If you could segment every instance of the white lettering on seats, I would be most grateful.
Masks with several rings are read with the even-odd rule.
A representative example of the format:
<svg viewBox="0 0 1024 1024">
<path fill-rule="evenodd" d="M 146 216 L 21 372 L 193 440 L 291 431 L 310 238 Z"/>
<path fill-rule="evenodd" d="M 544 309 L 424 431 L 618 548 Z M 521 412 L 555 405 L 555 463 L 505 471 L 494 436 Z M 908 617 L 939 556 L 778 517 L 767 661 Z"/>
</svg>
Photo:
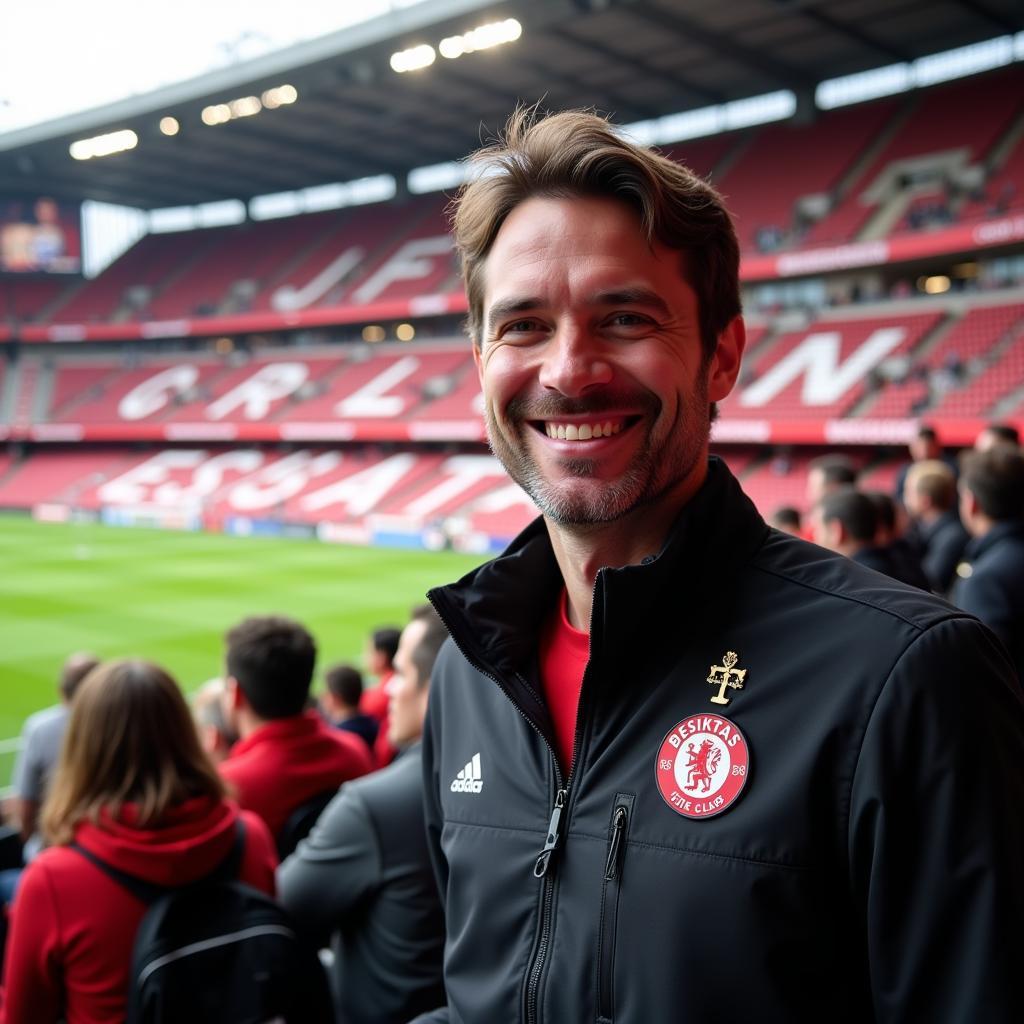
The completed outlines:
<svg viewBox="0 0 1024 1024">
<path fill-rule="evenodd" d="M 879 328 L 841 365 L 839 359 L 842 339 L 838 331 L 813 332 L 741 394 L 740 402 L 742 406 L 753 407 L 766 405 L 803 374 L 802 403 L 807 406 L 828 405 L 837 400 L 903 341 L 907 331 L 901 327 Z"/>
<path fill-rule="evenodd" d="M 400 396 L 385 393 L 416 373 L 420 366 L 420 360 L 412 356 L 406 356 L 398 360 L 352 394 L 335 405 L 334 410 L 336 415 L 346 417 L 364 417 L 387 418 L 398 416 L 406 410 L 406 400 Z"/>
<path fill-rule="evenodd" d="M 235 509 L 241 511 L 251 511 L 275 507 L 298 494 L 307 487 L 311 480 L 332 471 L 342 463 L 343 456 L 336 452 L 326 452 L 315 455 L 307 450 L 301 450 L 262 468 L 256 473 L 235 485 L 228 494 L 228 503 Z"/>
<path fill-rule="evenodd" d="M 159 411 L 168 405 L 171 398 L 187 391 L 193 387 L 199 375 L 197 367 L 191 364 L 180 364 L 168 368 L 143 381 L 121 398 L 118 407 L 118 414 L 120 418 L 128 420 L 140 420 Z"/>
<path fill-rule="evenodd" d="M 464 455 L 447 458 L 440 466 L 440 474 L 445 478 L 433 488 L 412 501 L 404 508 L 403 513 L 410 516 L 425 517 L 432 515 L 437 509 L 466 491 L 479 482 L 489 477 L 505 477 L 505 472 L 493 456 L 479 455 Z"/>
<path fill-rule="evenodd" d="M 308 379 L 309 369 L 306 364 L 299 362 L 274 362 L 260 367 L 256 372 L 208 406 L 205 414 L 208 419 L 221 419 L 237 409 L 242 408 L 245 418 L 251 420 L 262 419 L 268 414 L 271 404 L 294 393 Z"/>
<path fill-rule="evenodd" d="M 343 252 L 300 288 L 289 285 L 283 285 L 272 294 L 271 304 L 276 311 L 285 312 L 303 309 L 320 300 L 333 287 L 343 280 L 348 273 L 364 258 L 365 252 L 360 247 L 352 247 Z"/>
<path fill-rule="evenodd" d="M 450 258 L 453 248 L 452 239 L 445 235 L 410 240 L 400 247 L 351 294 L 350 301 L 360 305 L 372 302 L 392 283 L 402 280 L 418 280 L 429 276 L 435 268 L 439 257 L 446 256 Z"/>
<path fill-rule="evenodd" d="M 204 450 L 179 449 L 163 451 L 99 487 L 97 494 L 99 501 L 104 504 L 138 504 L 149 500 L 149 489 L 167 482 L 173 471 L 187 470 L 191 471 L 208 456 Z"/>
<path fill-rule="evenodd" d="M 377 464 L 318 490 L 300 499 L 302 509 L 307 512 L 321 511 L 333 505 L 342 505 L 350 516 L 364 515 L 374 509 L 383 498 L 415 465 L 416 456 L 408 453 L 394 455 Z"/>
<path fill-rule="evenodd" d="M 206 498 L 212 495 L 225 483 L 225 479 L 230 473 L 245 474 L 255 471 L 263 464 L 265 457 L 262 452 L 250 449 L 237 449 L 216 454 L 196 467 L 189 481 L 182 483 L 171 479 L 155 488 L 152 500 L 159 505 L 175 505 L 182 502 Z"/>
</svg>

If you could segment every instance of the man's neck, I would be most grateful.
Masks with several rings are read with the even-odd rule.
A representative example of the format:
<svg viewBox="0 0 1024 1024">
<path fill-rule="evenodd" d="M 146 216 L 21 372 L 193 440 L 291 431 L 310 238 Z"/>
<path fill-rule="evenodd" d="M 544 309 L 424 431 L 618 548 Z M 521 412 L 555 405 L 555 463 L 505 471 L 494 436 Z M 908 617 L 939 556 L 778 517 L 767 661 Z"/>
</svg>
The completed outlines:
<svg viewBox="0 0 1024 1024">
<path fill-rule="evenodd" d="M 580 527 L 560 525 L 547 520 L 547 526 L 553 549 L 568 595 L 568 616 L 571 626 L 589 633 L 595 581 L 601 568 L 617 568 L 642 562 L 645 558 L 657 555 L 682 508 L 702 486 L 707 474 L 707 458 L 701 463 L 701 471 L 685 481 L 674 491 L 654 503 L 636 509 L 614 522 L 589 525 Z"/>
</svg>

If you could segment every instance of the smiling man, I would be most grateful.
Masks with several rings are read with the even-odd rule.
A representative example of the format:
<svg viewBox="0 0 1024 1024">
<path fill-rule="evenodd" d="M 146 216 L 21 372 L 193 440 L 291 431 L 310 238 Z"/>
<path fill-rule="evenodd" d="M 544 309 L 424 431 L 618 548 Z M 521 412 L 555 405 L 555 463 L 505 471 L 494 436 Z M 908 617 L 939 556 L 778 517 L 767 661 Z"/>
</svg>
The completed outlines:
<svg viewBox="0 0 1024 1024">
<path fill-rule="evenodd" d="M 744 344 L 736 237 L 720 196 L 681 166 L 626 141 L 604 119 L 571 111 L 541 119 L 519 112 L 501 141 L 476 155 L 478 170 L 456 203 L 455 226 L 469 300 L 469 321 L 492 449 L 543 513 L 502 556 L 430 596 L 452 635 L 435 668 L 423 748 L 428 833 L 447 918 L 445 976 L 449 1005 L 421 1022 L 744 1021 L 939 1022 L 1024 1019 L 1020 972 L 1001 935 L 1014 933 L 1023 908 L 1021 815 L 1005 813 L 1024 799 L 1024 712 L 1019 685 L 999 646 L 978 622 L 929 597 L 766 526 L 723 463 L 707 455 L 714 408 L 736 382 Z"/>
</svg>

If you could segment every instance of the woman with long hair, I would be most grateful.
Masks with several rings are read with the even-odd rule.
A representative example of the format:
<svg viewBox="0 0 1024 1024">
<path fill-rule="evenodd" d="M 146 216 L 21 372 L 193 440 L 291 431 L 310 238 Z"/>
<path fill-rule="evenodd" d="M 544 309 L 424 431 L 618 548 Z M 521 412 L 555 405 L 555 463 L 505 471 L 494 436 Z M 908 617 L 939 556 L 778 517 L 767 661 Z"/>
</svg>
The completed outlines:
<svg viewBox="0 0 1024 1024">
<path fill-rule="evenodd" d="M 240 813 L 244 822 L 245 842 L 238 878 L 273 896 L 276 851 L 264 822 L 228 801 L 225 786 L 200 745 L 190 712 L 177 683 L 161 668 L 140 660 L 118 660 L 100 665 L 87 675 L 76 696 L 62 750 L 40 818 L 48 847 L 25 870 L 14 905 L 6 961 L 3 1024 L 97 1024 L 125 1019 L 133 942 L 147 906 L 83 854 L 82 850 L 124 873 L 162 888 L 184 885 L 209 875 L 233 853 Z"/>
</svg>

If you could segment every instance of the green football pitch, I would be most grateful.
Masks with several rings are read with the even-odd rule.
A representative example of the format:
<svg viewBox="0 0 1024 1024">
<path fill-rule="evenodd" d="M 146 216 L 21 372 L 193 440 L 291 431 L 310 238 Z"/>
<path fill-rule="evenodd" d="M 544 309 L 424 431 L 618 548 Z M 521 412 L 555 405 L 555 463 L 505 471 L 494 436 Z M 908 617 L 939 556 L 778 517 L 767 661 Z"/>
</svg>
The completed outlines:
<svg viewBox="0 0 1024 1024">
<path fill-rule="evenodd" d="M 107 527 L 93 524 L 42 524 L 23 517 L 0 516 L 0 739 L 16 738 L 26 715 L 56 700 L 56 681 L 62 661 L 71 652 L 90 649 L 103 659 L 137 655 L 167 667 L 187 692 L 221 672 L 224 630 L 247 615 L 281 613 L 302 621 L 314 635 L 319 647 L 318 669 L 341 659 L 359 664 L 366 636 L 375 625 L 403 624 L 412 606 L 423 601 L 428 587 L 456 579 L 482 560 L 479 556 L 338 546 L 306 541 Z M 9 781 L 12 754 L 0 754 L 0 787 Z"/>
</svg>

